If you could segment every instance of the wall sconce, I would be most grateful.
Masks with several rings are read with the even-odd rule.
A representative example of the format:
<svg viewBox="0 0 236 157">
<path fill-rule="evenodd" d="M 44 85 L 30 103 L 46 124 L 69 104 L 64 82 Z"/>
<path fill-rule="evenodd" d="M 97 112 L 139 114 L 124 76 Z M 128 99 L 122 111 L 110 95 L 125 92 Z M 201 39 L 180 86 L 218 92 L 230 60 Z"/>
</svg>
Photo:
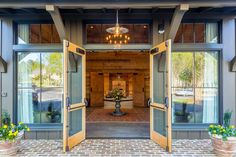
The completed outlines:
<svg viewBox="0 0 236 157">
<path fill-rule="evenodd" d="M 158 24 L 158 32 L 159 34 L 163 34 L 165 32 L 164 25 L 165 24 Z"/>
</svg>

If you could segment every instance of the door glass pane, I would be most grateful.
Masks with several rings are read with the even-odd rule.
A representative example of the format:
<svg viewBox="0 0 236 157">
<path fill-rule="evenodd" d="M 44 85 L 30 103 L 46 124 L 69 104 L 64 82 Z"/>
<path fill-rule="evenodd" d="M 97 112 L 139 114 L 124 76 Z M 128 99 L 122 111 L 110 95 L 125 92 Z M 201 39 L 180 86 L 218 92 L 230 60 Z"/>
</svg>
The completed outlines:
<svg viewBox="0 0 236 157">
<path fill-rule="evenodd" d="M 194 102 L 194 93 L 193 88 L 173 88 L 172 91 L 172 102 L 173 110 L 172 108 L 173 116 L 173 122 L 176 123 L 194 123 L 194 109 L 195 111 Z"/>
<path fill-rule="evenodd" d="M 153 100 L 155 103 L 159 103 L 164 104 L 165 102 L 165 95 L 166 71 L 166 56 L 165 52 L 153 56 Z"/>
<path fill-rule="evenodd" d="M 80 103 L 82 102 L 82 56 L 76 54 L 71 52 L 69 52 L 69 56 L 68 69 L 69 70 L 68 75 L 68 91 L 70 99 L 71 104 Z"/>
<path fill-rule="evenodd" d="M 218 87 L 218 53 L 216 52 L 197 52 L 195 55 L 195 68 L 196 86 L 199 87 Z"/>
<path fill-rule="evenodd" d="M 167 132 L 166 134 L 166 113 L 167 112 L 163 111 L 153 108 L 153 130 L 164 136 L 166 136 Z"/>
<path fill-rule="evenodd" d="M 69 136 L 71 136 L 81 131 L 82 131 L 82 125 L 83 109 L 79 109 L 74 111 L 69 112 Z"/>
</svg>

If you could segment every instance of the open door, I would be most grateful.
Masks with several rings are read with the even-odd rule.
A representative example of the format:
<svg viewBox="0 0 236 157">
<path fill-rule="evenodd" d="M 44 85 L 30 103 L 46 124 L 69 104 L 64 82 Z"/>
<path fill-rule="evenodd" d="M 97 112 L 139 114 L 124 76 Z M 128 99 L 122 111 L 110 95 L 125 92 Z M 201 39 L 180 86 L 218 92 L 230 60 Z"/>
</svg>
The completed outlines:
<svg viewBox="0 0 236 157">
<path fill-rule="evenodd" d="M 168 40 L 156 46 L 150 50 L 150 94 L 151 98 L 150 103 L 150 138 L 158 144 L 167 151 L 170 152 L 172 151 L 172 133 L 171 110 L 171 40 Z"/>
<path fill-rule="evenodd" d="M 85 76 L 86 71 L 85 70 L 85 50 L 82 48 L 68 41 L 64 40 L 63 42 L 64 60 L 64 111 L 63 134 L 63 148 L 64 152 L 71 150 L 74 146 L 78 144 L 85 139 L 85 115 L 86 111 L 85 100 L 85 93 L 86 86 L 85 88 L 86 83 Z"/>
</svg>

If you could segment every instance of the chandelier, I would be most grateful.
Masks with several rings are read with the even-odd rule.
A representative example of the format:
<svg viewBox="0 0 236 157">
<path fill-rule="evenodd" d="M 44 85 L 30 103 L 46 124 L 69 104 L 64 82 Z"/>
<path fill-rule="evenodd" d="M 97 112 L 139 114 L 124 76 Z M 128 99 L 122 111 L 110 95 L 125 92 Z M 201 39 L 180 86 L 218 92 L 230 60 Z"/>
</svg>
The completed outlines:
<svg viewBox="0 0 236 157">
<path fill-rule="evenodd" d="M 106 36 L 106 41 L 110 44 L 114 44 L 116 48 L 117 47 L 120 47 L 121 44 L 127 44 L 130 39 L 130 37 L 126 34 L 130 31 L 128 29 L 120 26 L 118 20 L 118 10 L 116 10 L 116 25 L 114 27 L 108 28 L 105 30 L 110 34 Z"/>
</svg>

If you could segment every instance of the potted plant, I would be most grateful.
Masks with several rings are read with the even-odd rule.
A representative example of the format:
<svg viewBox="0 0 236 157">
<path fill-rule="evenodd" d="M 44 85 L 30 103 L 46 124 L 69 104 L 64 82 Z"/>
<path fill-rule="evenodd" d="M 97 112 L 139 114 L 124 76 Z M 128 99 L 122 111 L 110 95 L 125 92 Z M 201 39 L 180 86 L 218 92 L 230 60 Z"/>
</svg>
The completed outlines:
<svg viewBox="0 0 236 157">
<path fill-rule="evenodd" d="M 234 125 L 230 125 L 230 123 L 232 112 L 227 111 L 227 112 L 224 113 L 224 121 L 223 125 L 210 125 L 208 129 L 209 133 L 215 153 L 219 156 L 225 156 L 229 157 L 234 156 L 236 155 L 236 130 Z"/>
<path fill-rule="evenodd" d="M 0 128 L 0 156 L 7 155 L 12 155 L 16 154 L 20 147 L 20 143 L 25 131 L 30 131 L 30 130 L 26 125 L 21 122 L 17 125 L 15 125 L 12 123 L 11 122 L 10 115 L 4 112 L 2 120 L 2 125 Z"/>
</svg>

